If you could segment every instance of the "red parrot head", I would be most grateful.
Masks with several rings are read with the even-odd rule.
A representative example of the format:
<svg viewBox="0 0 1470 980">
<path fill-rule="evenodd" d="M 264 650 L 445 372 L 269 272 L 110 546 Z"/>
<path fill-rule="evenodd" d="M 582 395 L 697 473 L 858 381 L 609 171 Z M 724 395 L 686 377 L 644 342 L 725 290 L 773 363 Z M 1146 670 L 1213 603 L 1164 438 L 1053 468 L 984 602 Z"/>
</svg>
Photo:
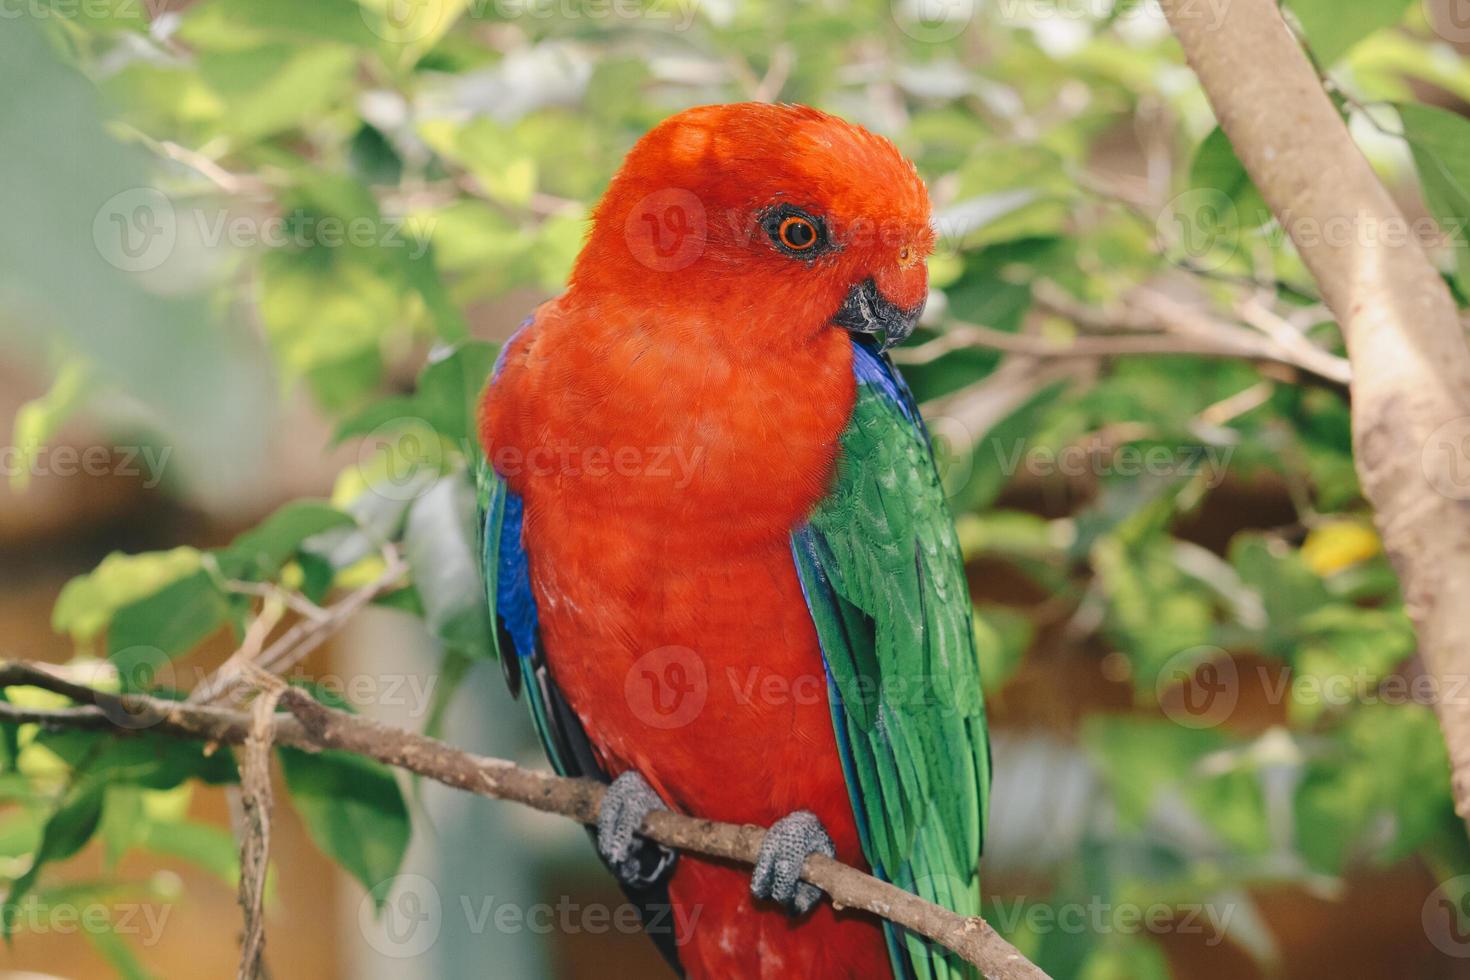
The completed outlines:
<svg viewBox="0 0 1470 980">
<path fill-rule="evenodd" d="M 832 327 L 873 335 L 883 348 L 904 340 L 915 326 L 927 293 L 926 259 L 934 245 L 927 191 L 916 171 L 891 142 L 839 118 L 802 106 L 749 103 L 687 109 L 660 124 L 634 146 L 594 213 L 593 229 L 572 274 L 571 296 L 596 297 L 597 305 L 620 304 L 650 320 L 664 313 L 673 321 L 734 347 L 758 345 L 762 350 L 809 338 Z"/>
</svg>

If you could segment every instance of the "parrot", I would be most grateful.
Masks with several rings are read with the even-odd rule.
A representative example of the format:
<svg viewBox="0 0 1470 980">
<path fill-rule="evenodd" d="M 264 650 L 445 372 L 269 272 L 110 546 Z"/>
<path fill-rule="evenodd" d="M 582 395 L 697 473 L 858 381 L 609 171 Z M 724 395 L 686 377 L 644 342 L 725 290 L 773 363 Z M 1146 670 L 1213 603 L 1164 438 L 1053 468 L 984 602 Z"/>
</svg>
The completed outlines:
<svg viewBox="0 0 1470 980">
<path fill-rule="evenodd" d="M 692 978 L 958 978 L 978 975 L 954 954 L 864 911 L 837 908 L 799 874 L 809 854 L 826 854 L 963 915 L 976 915 L 992 765 L 967 579 L 932 444 L 914 398 L 887 352 L 914 331 L 928 295 L 927 261 L 936 241 L 927 189 L 916 168 L 888 139 L 831 114 L 797 104 L 742 103 L 691 108 L 666 118 L 635 142 L 597 204 L 564 292 L 539 306 L 502 347 L 477 407 L 480 556 L 497 653 L 513 694 L 525 693 L 534 726 L 554 771 L 607 784 L 591 835 L 675 973 Z M 668 849 L 637 834 L 655 809 L 766 829 L 754 869 Z"/>
</svg>

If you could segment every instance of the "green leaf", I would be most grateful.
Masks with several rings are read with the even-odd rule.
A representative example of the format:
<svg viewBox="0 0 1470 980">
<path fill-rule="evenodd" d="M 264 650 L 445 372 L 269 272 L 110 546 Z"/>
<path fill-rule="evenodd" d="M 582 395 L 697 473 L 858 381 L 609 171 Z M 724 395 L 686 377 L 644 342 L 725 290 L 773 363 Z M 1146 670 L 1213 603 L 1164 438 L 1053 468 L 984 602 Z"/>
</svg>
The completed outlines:
<svg viewBox="0 0 1470 980">
<path fill-rule="evenodd" d="M 484 388 L 499 350 L 498 345 L 471 340 L 458 346 L 452 352 L 428 363 L 420 373 L 413 396 L 396 396 L 377 402 L 344 421 L 333 435 L 334 442 L 371 434 L 382 428 L 428 426 L 466 453 L 473 452 L 477 442 L 476 422 L 478 397 Z"/>
<path fill-rule="evenodd" d="M 1352 858 L 1371 854 L 1382 861 L 1397 861 L 1416 850 L 1453 819 L 1454 805 L 1450 794 L 1448 761 L 1443 738 L 1431 709 L 1417 704 L 1374 703 L 1355 708 L 1341 727 L 1332 750 L 1312 760 L 1294 798 L 1298 847 L 1312 868 L 1329 874 L 1339 874 Z M 1383 839 L 1384 817 L 1392 833 Z"/>
<path fill-rule="evenodd" d="M 354 175 L 365 184 L 376 185 L 397 185 L 402 178 L 403 161 L 392 144 L 378 128 L 364 122 L 351 140 L 349 153 Z"/>
<path fill-rule="evenodd" d="M 1191 166 L 1189 180 L 1192 188 L 1215 190 L 1225 195 L 1235 207 L 1236 218 L 1241 228 L 1257 228 L 1272 220 L 1272 212 L 1239 160 L 1227 135 L 1218 125 L 1199 146 Z"/>
<path fill-rule="evenodd" d="M 44 865 L 53 861 L 64 860 L 81 850 L 93 836 L 101 820 L 104 795 L 103 787 L 90 783 L 73 782 L 45 825 L 40 844 L 27 870 L 11 884 L 5 897 L 0 923 L 0 933 L 9 938 L 21 902 L 34 886 Z"/>
<path fill-rule="evenodd" d="M 108 656 L 114 663 L 123 679 L 124 685 L 131 689 L 140 669 L 161 667 L 158 657 L 169 660 L 191 649 L 226 622 L 230 611 L 228 601 L 207 572 L 201 569 L 164 587 L 156 593 L 122 607 L 114 616 L 108 635 Z"/>
<path fill-rule="evenodd" d="M 1178 652 L 1208 644 L 1214 636 L 1214 601 L 1204 587 L 1180 570 L 1171 541 L 1164 534 L 1150 534 L 1130 548 L 1124 530 L 1099 537 L 1089 552 L 1104 595 L 1108 600 L 1106 624 L 1108 637 L 1129 659 L 1136 691 L 1154 691 L 1161 671 Z"/>
<path fill-rule="evenodd" d="M 1240 533 L 1232 539 L 1228 556 L 1244 584 L 1258 593 L 1265 609 L 1267 620 L 1262 641 L 1266 653 L 1289 658 L 1297 649 L 1297 642 L 1303 629 L 1303 619 L 1334 602 L 1322 580 L 1305 564 L 1300 551 L 1278 540 L 1254 533 Z"/>
<path fill-rule="evenodd" d="M 977 652 L 981 665 L 981 679 L 986 691 L 992 694 L 997 693 L 1020 664 L 1034 636 L 1035 625 L 1024 615 L 1014 610 L 998 606 L 976 607 L 974 618 Z"/>
<path fill-rule="evenodd" d="M 1081 980 L 1169 980 L 1171 974 L 1167 959 L 1155 943 L 1146 938 L 1119 934 L 1108 937 L 1107 941 L 1089 955 L 1079 976 Z"/>
<path fill-rule="evenodd" d="M 189 780 L 198 780 L 208 785 L 228 785 L 239 779 L 231 750 L 222 746 L 207 754 L 204 744 L 142 730 L 121 738 L 112 732 L 66 731 L 41 731 L 33 743 L 52 752 L 75 770 L 80 770 L 88 783 L 104 786 L 123 784 L 155 790 L 171 790 Z"/>
<path fill-rule="evenodd" d="M 416 403 L 423 417 L 443 436 L 463 447 L 473 444 L 476 438 L 477 401 L 487 382 L 498 351 L 498 345 L 475 341 L 462 344 L 450 354 L 429 364 L 419 376 Z"/>
<path fill-rule="evenodd" d="M 10 463 L 10 487 L 13 492 L 20 493 L 27 489 L 34 464 L 42 448 L 55 434 L 64 422 L 81 406 L 93 390 L 88 384 L 89 374 L 85 362 L 79 359 L 69 359 L 64 363 L 47 393 L 22 405 L 16 412 L 12 436 L 14 449 L 19 455 L 19 459 Z"/>
<path fill-rule="evenodd" d="M 1363 609 L 1348 605 L 1329 605 L 1301 619 L 1302 640 L 1293 657 L 1291 720 L 1302 727 L 1312 724 L 1330 706 L 1330 700 L 1347 696 L 1368 696 L 1402 662 L 1414 654 L 1416 644 L 1412 626 L 1403 610 Z"/>
<path fill-rule="evenodd" d="M 410 820 L 404 797 L 392 772 L 377 762 L 349 753 L 328 751 L 314 754 L 282 747 L 279 754 L 291 799 L 315 845 L 350 873 L 369 891 L 398 872 L 410 838 Z M 378 895 L 379 908 L 387 896 Z"/>
<path fill-rule="evenodd" d="M 280 40 L 298 44 L 310 42 L 338 42 L 365 47 L 375 47 L 381 39 L 371 31 L 358 5 L 351 0 L 319 0 L 308 6 L 302 6 L 290 0 L 212 0 L 189 9 L 179 33 L 183 40 L 206 47 L 244 47 L 270 40 Z"/>
<path fill-rule="evenodd" d="M 62 589 L 53 608 L 52 625 L 56 631 L 69 634 L 78 643 L 92 639 L 108 626 L 117 610 L 155 593 L 167 585 L 200 569 L 202 554 L 193 548 L 181 547 L 165 552 L 152 552 L 134 555 L 115 553 L 109 555 L 90 573 L 73 578 Z"/>
<path fill-rule="evenodd" d="M 216 553 L 221 571 L 228 577 L 261 580 L 274 578 L 285 564 L 296 554 L 303 541 L 316 534 L 338 527 L 355 526 L 353 518 L 323 501 L 299 500 L 282 507 L 256 527 L 240 535 L 226 548 Z"/>
<path fill-rule="evenodd" d="M 1412 0 L 1287 0 L 1301 25 L 1313 54 L 1324 67 L 1330 65 L 1359 41 L 1378 30 L 1395 25 L 1402 19 Z"/>
<path fill-rule="evenodd" d="M 1111 793 L 1123 826 L 1144 831 L 1160 803 L 1176 795 L 1190 805 L 1196 817 L 1232 846 L 1257 853 L 1267 851 L 1271 842 L 1261 785 L 1254 772 L 1241 768 L 1206 765 L 1220 753 L 1238 746 L 1236 741 L 1218 729 L 1187 729 L 1166 720 L 1093 715 L 1084 722 L 1083 744 Z"/>
<path fill-rule="evenodd" d="M 0 725 L 0 773 L 15 771 L 20 757 L 19 732 L 20 726 L 16 723 L 7 722 Z M 0 688 L 0 703 L 11 704 L 8 691 Z"/>
<path fill-rule="evenodd" d="M 406 244 L 396 252 L 401 256 L 403 272 L 408 283 L 421 297 L 434 323 L 439 337 L 448 342 L 462 342 L 468 338 L 469 328 L 458 306 L 453 300 L 445 286 L 435 258 L 435 250 L 429 241 L 419 247 Z"/>
<path fill-rule="evenodd" d="M 151 821 L 146 824 L 139 841 L 142 846 L 155 853 L 181 859 L 199 867 L 230 885 L 238 882 L 238 847 L 233 835 L 226 829 L 211 824 L 187 821 Z"/>
<path fill-rule="evenodd" d="M 108 871 L 115 871 L 118 863 L 125 854 L 140 842 L 150 822 L 144 815 L 142 792 L 137 786 L 117 785 L 107 790 L 103 816 L 98 834 L 104 845 L 104 862 Z"/>
<path fill-rule="evenodd" d="M 155 976 L 146 969 L 131 947 L 114 928 L 104 930 L 88 929 L 83 930 L 93 947 L 113 968 L 122 980 L 151 980 Z"/>
<path fill-rule="evenodd" d="M 1470 292 L 1470 250 L 1465 247 L 1464 235 L 1470 224 L 1470 121 L 1453 112 L 1422 104 L 1398 104 L 1397 107 L 1421 183 L 1425 202 L 1439 223 L 1442 231 L 1452 238 L 1457 266 L 1456 279 L 1462 293 Z"/>
<path fill-rule="evenodd" d="M 466 472 L 462 471 L 442 478 L 413 504 L 408 516 L 404 539 L 404 550 L 429 628 L 446 645 L 470 656 L 493 657 L 489 618 L 478 566 L 475 490 Z"/>
</svg>

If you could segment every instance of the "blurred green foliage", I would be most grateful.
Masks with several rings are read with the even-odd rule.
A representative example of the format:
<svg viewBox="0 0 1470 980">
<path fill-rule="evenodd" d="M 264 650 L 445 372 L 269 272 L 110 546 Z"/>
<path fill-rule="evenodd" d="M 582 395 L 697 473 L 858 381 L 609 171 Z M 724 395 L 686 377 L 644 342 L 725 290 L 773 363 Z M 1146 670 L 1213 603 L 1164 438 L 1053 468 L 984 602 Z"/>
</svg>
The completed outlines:
<svg viewBox="0 0 1470 980">
<path fill-rule="evenodd" d="M 0 32 L 0 78 L 30 93 L 0 109 L 1 290 L 20 298 L 3 325 L 55 367 L 55 389 L 21 413 L 13 441 L 30 454 L 101 392 L 146 405 L 141 424 L 184 446 L 194 478 L 253 451 L 241 424 L 301 387 L 360 455 L 327 500 L 292 502 L 225 548 L 110 557 L 57 599 L 54 626 L 77 642 L 79 677 L 168 694 L 177 658 L 222 629 L 242 638 L 264 587 L 296 591 L 314 603 L 382 573 L 384 545 L 402 547 L 412 583 L 379 601 L 422 619 L 444 648 L 446 678 L 491 655 L 478 588 L 466 460 L 474 451 L 472 404 L 496 347 L 470 338 L 469 315 L 506 299 L 525 307 L 559 289 L 580 244 L 588 211 L 633 140 L 665 115 L 692 104 L 762 97 L 820 105 L 893 136 L 930 182 L 943 235 L 930 269 L 935 295 L 919 343 L 960 322 L 1069 338 L 1079 327 L 1038 299 L 1042 288 L 1103 309 L 1144 283 L 1185 280 L 1199 300 L 1227 313 L 1249 296 L 1308 321 L 1307 335 L 1330 351 L 1342 344 L 1303 266 L 1236 159 L 1151 4 L 987 3 L 960 24 L 923 18 L 907 3 L 649 0 L 638 4 L 236 0 L 172 3 L 152 17 L 134 0 L 77 5 L 36 1 L 34 16 Z M 1020 672 L 1074 667 L 1035 663 L 1038 608 L 1064 611 L 1073 644 L 1094 647 L 1133 711 L 1089 711 L 1074 732 L 1104 789 L 1078 850 L 1027 903 L 1226 903 L 1243 908 L 1229 936 L 1264 961 L 1274 954 L 1245 888 L 1335 875 L 1420 854 L 1444 877 L 1465 866 L 1464 827 L 1453 817 L 1443 748 L 1430 710 L 1388 690 L 1414 658 L 1414 639 L 1353 474 L 1346 395 L 1333 386 L 1225 360 L 1133 357 L 1026 390 L 986 425 L 944 441 L 966 555 L 1046 595 L 1039 607 L 985 599 L 977 628 L 992 695 Z M 228 879 L 237 873 L 229 837 L 182 816 L 188 781 L 234 779 L 227 752 L 208 757 L 164 739 L 36 732 L 28 726 L 5 733 L 0 873 L 11 881 L 5 915 L 59 887 L 44 871 L 100 836 L 112 865 L 134 847 L 187 857 Z M 1454 247 L 1441 250 L 1446 276 L 1469 296 L 1470 121 L 1429 101 L 1470 100 L 1470 68 L 1404 0 L 1289 0 L 1288 6 L 1373 162 L 1395 187 L 1416 187 Z M 409 838 L 409 815 L 393 775 L 358 759 L 283 753 L 287 786 L 315 841 L 371 890 L 396 870 Z M 1057 977 L 1165 977 L 1168 963 L 1144 932 L 1037 929 L 1028 914 L 1000 926 Z M 1001 376 L 1002 354 L 966 348 L 905 369 L 917 394 L 942 416 L 977 383 Z M 1202 516 L 1221 487 L 1278 487 L 1294 516 L 1243 530 L 1223 545 L 1200 540 Z M 95 940 L 126 976 L 147 974 L 119 936 Z M 50 706 L 56 697 L 14 688 L 9 699 Z M 254 327 L 270 357 L 247 351 Z M 410 391 L 395 380 L 423 361 Z"/>
</svg>

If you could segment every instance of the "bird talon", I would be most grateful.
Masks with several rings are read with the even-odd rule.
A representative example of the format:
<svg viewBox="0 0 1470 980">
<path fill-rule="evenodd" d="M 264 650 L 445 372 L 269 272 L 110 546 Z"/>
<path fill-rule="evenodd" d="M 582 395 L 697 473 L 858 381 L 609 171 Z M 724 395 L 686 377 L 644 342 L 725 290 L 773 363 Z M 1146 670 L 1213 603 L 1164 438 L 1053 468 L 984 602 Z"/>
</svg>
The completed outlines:
<svg viewBox="0 0 1470 980">
<path fill-rule="evenodd" d="M 637 886 L 647 885 L 663 877 L 674 861 L 675 852 L 638 836 L 637 832 L 648 813 L 668 808 L 640 774 L 630 769 L 618 776 L 608 787 L 599 806 L 596 824 L 596 839 L 598 851 L 619 879 L 626 885 Z"/>
<path fill-rule="evenodd" d="M 835 846 L 819 819 L 809 811 L 795 811 L 775 823 L 763 838 L 751 882 L 751 892 L 756 898 L 769 899 L 782 905 L 794 916 L 803 915 L 816 905 L 824 893 L 816 886 L 801 880 L 801 872 L 807 856 L 817 853 L 830 857 L 835 857 Z"/>
</svg>

